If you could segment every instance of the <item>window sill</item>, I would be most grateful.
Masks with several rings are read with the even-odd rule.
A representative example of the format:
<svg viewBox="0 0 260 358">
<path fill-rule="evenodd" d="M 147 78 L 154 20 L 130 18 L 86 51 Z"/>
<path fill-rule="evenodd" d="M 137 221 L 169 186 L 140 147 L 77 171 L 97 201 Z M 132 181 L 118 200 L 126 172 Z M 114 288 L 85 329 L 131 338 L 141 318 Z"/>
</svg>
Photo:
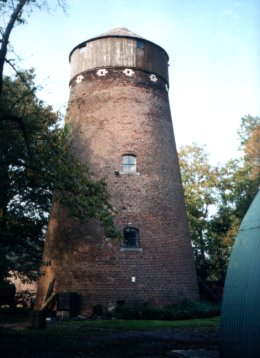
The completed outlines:
<svg viewBox="0 0 260 358">
<path fill-rule="evenodd" d="M 122 252 L 141 252 L 144 250 L 141 248 L 133 248 L 121 247 L 120 250 Z"/>
<path fill-rule="evenodd" d="M 119 174 L 122 175 L 139 176 L 140 174 L 140 172 L 126 172 L 120 171 Z"/>
</svg>

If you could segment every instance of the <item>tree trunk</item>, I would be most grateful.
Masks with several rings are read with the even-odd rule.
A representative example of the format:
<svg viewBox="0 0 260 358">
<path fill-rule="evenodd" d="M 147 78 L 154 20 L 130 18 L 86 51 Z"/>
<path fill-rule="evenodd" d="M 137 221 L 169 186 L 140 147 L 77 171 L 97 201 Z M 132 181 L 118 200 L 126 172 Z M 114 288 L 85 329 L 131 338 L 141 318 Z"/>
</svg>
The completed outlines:
<svg viewBox="0 0 260 358">
<path fill-rule="evenodd" d="M 7 51 L 7 49 L 11 32 L 12 31 L 16 21 L 17 21 L 18 17 L 22 10 L 24 6 L 28 0 L 19 0 L 17 5 L 14 9 L 11 15 L 8 23 L 2 35 L 2 41 L 0 49 L 0 98 L 2 94 L 3 80 L 3 72 Z"/>
</svg>

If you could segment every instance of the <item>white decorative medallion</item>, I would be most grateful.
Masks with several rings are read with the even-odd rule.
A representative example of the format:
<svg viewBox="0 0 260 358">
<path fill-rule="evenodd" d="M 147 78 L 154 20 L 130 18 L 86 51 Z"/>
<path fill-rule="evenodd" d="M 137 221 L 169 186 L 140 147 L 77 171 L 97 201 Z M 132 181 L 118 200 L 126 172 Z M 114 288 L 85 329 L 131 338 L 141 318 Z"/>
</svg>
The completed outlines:
<svg viewBox="0 0 260 358">
<path fill-rule="evenodd" d="M 99 76 L 104 76 L 109 72 L 105 69 L 101 69 L 97 70 L 97 73 L 95 73 Z"/>
<path fill-rule="evenodd" d="M 123 73 L 127 76 L 132 76 L 134 73 L 135 72 L 131 69 L 124 69 Z"/>
<path fill-rule="evenodd" d="M 152 74 L 150 76 L 151 81 L 156 82 L 157 82 L 158 78 L 157 79 L 156 75 Z"/>
<path fill-rule="evenodd" d="M 84 78 L 84 76 L 83 75 L 79 75 L 78 77 L 77 75 L 76 82 L 76 83 L 80 83 Z"/>
</svg>

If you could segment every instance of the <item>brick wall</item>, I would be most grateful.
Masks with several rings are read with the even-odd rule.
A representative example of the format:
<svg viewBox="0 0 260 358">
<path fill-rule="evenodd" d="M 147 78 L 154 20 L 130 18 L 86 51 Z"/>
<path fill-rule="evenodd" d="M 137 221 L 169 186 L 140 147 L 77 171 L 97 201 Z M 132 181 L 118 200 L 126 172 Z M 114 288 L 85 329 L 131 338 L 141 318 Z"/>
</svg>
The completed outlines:
<svg viewBox="0 0 260 358">
<path fill-rule="evenodd" d="M 160 305 L 177 302 L 184 298 L 198 299 L 197 283 L 184 205 L 183 192 L 173 131 L 166 83 L 157 76 L 155 81 L 150 73 L 135 69 L 133 75 L 126 75 L 123 68 L 107 68 L 104 76 L 94 70 L 83 73 L 71 83 L 71 93 L 67 118 L 72 123 L 73 133 L 76 138 L 74 147 L 75 155 L 88 164 L 96 178 L 106 178 L 113 206 L 117 212 L 115 223 L 121 231 L 129 224 L 139 229 L 140 245 L 141 251 L 122 251 L 120 240 L 106 238 L 101 227 L 93 220 L 87 220 L 82 224 L 68 216 L 65 209 L 55 203 L 49 225 L 43 261 L 51 261 L 51 265 L 42 269 L 46 274 L 39 279 L 38 307 L 43 301 L 49 282 L 55 277 L 55 291 L 76 291 L 80 293 L 83 313 L 90 312 L 95 304 L 101 304 L 106 308 L 114 305 L 116 301 L 121 300 L 128 302 L 149 302 Z M 137 161 L 137 174 L 119 174 L 114 171 L 121 171 L 121 162 L 123 154 L 135 154 Z"/>
</svg>

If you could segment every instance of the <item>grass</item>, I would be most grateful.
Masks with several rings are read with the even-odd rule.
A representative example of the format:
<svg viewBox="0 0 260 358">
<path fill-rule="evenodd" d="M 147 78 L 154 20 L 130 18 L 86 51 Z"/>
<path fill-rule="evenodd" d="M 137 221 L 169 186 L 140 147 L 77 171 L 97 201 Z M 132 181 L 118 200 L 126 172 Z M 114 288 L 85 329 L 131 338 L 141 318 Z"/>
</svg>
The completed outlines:
<svg viewBox="0 0 260 358">
<path fill-rule="evenodd" d="M 6 358 L 13 357 L 26 358 L 30 357 L 44 358 L 48 357 L 63 358 L 122 358 L 148 356 L 158 357 L 165 356 L 165 353 L 174 347 L 180 349 L 179 343 L 171 340 L 164 340 L 163 333 L 158 332 L 155 336 L 150 337 L 145 336 L 146 332 L 160 330 L 177 328 L 185 330 L 200 327 L 218 327 L 219 323 L 219 317 L 187 320 L 170 321 L 148 320 L 94 320 L 78 321 L 72 320 L 55 322 L 45 329 L 40 329 L 1 327 L 1 323 L 7 322 L 7 318 L 2 316 L 0 327 L 0 347 L 1 357 Z M 207 335 L 204 340 L 204 345 L 207 344 Z M 193 343 L 186 343 L 190 347 Z M 183 336 L 180 332 L 178 336 Z"/>
<path fill-rule="evenodd" d="M 198 319 L 184 320 L 168 321 L 156 320 L 101 320 L 79 321 L 68 321 L 60 322 L 58 326 L 61 330 L 65 329 L 69 330 L 74 328 L 91 329 L 107 329 L 130 330 L 150 330 L 161 329 L 182 328 L 207 327 L 218 327 L 219 323 L 219 317 L 213 317 L 209 318 Z"/>
</svg>

